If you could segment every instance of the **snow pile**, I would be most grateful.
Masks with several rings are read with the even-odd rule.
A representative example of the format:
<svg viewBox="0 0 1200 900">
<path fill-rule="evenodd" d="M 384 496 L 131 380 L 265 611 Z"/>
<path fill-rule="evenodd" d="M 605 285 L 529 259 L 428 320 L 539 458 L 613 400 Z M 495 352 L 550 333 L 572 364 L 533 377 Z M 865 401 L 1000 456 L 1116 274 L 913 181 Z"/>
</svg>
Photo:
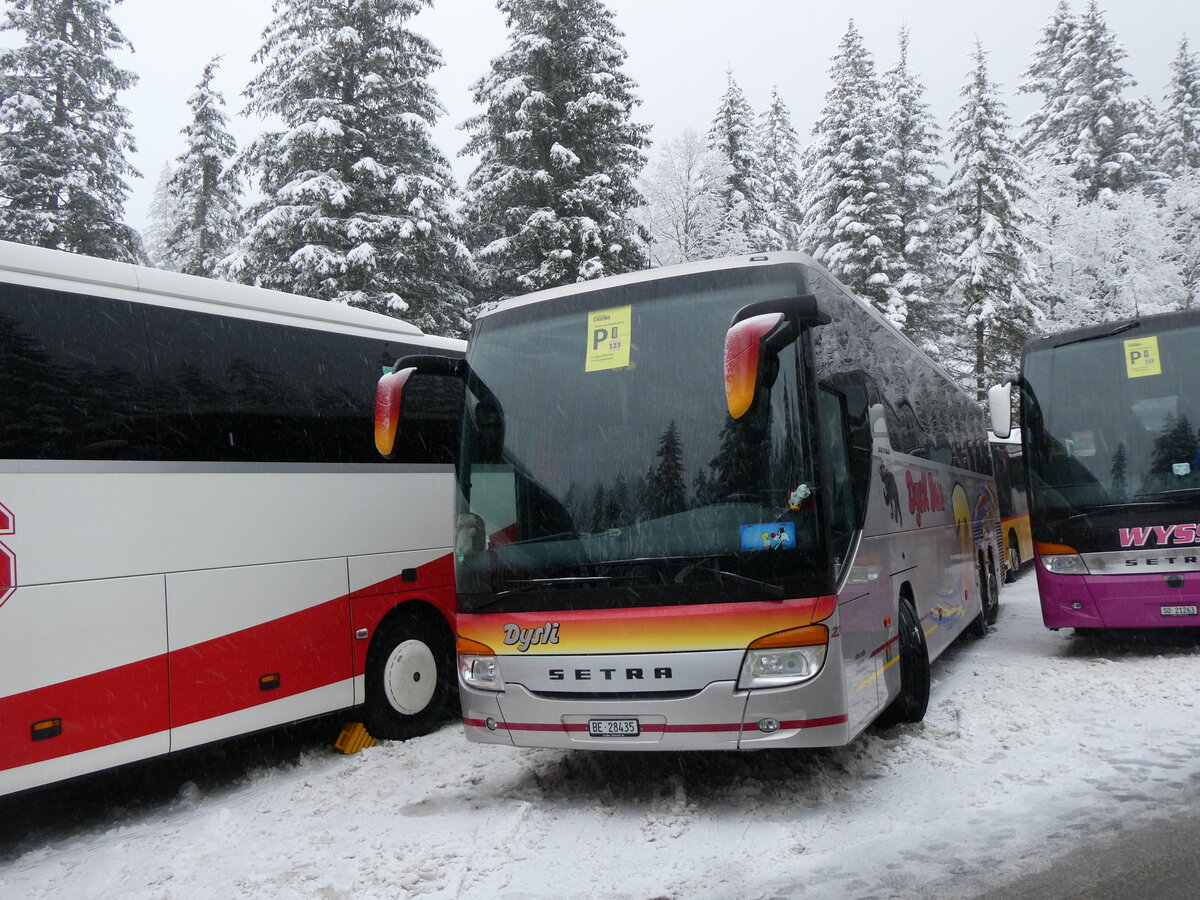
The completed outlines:
<svg viewBox="0 0 1200 900">
<path fill-rule="evenodd" d="M 189 783 L 173 799 L 38 843 L 0 843 L 0 896 L 11 897 L 562 897 L 869 897 L 892 896 L 961 897 L 994 887 L 1097 837 L 1187 808 L 1199 769 L 1195 636 L 1170 635 L 1141 641 L 1088 639 L 1042 629 L 1033 576 L 1030 572 L 1003 594 L 999 626 L 983 641 L 961 640 L 936 666 L 930 709 L 924 724 L 867 734 L 850 747 L 827 751 L 748 754 L 625 754 L 519 750 L 469 745 L 455 724 L 409 744 L 385 743 L 350 758 L 311 749 L 295 765 L 281 764 L 204 790 Z M 47 795 L 35 793 L 5 801 L 0 813 L 12 818 Z M 55 789 L 69 803 L 78 785 Z M 126 779 L 136 792 L 137 768 Z"/>
</svg>

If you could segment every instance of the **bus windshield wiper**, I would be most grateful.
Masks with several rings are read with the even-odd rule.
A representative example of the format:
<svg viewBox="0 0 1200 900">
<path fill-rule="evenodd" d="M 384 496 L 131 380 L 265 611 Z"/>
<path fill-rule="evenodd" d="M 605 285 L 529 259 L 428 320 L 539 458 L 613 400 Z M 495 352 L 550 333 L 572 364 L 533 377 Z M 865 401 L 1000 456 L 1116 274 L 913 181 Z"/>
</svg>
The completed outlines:
<svg viewBox="0 0 1200 900">
<path fill-rule="evenodd" d="M 471 607 L 470 612 L 476 612 L 501 602 L 516 594 L 563 585 L 592 584 L 610 584 L 617 581 L 626 582 L 634 580 L 632 576 L 619 576 L 604 575 L 602 576 L 572 576 L 518 579 L 510 579 L 505 582 L 513 586 L 497 592 L 486 600 Z"/>
<path fill-rule="evenodd" d="M 722 569 L 709 557 L 673 556 L 636 558 L 613 560 L 606 560 L 595 565 L 610 566 L 659 566 L 672 563 L 685 563 L 671 579 L 675 584 L 682 584 L 687 575 L 694 571 L 706 572 L 715 576 L 718 581 L 726 581 L 753 588 L 776 598 L 784 598 L 784 588 L 774 584 Z"/>
<path fill-rule="evenodd" d="M 528 544 L 546 542 L 557 540 L 570 539 L 579 539 L 579 534 L 573 531 L 565 531 L 557 533 L 545 535 L 541 535 L 512 542 L 512 545 L 517 546 Z"/>
<path fill-rule="evenodd" d="M 1091 335 L 1079 338 L 1073 341 L 1069 341 L 1053 346 L 1060 347 L 1107 338 L 1141 326 L 1140 319 L 1124 323 L 1112 329 L 1099 334 Z"/>
<path fill-rule="evenodd" d="M 776 599 L 782 599 L 785 593 L 783 588 L 778 585 L 721 569 L 715 562 L 705 559 L 684 566 L 674 576 L 673 581 L 678 584 L 682 584 L 687 575 L 694 571 L 704 572 L 714 575 L 719 582 L 730 582 L 756 589 Z"/>
<path fill-rule="evenodd" d="M 1180 499 L 1200 494 L 1200 486 L 1193 486 L 1183 488 L 1154 491 L 1140 492 L 1133 496 L 1133 501 L 1141 503 L 1152 503 L 1156 501 L 1168 501 Z"/>
</svg>

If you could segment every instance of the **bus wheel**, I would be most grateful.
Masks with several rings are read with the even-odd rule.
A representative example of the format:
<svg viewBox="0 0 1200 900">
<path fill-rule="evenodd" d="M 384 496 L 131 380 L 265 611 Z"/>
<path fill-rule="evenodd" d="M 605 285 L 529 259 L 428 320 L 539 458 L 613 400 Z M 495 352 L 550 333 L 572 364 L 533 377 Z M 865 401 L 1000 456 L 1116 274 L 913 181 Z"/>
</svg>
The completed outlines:
<svg viewBox="0 0 1200 900">
<path fill-rule="evenodd" d="M 1009 540 L 1009 553 L 1008 566 L 1005 579 L 1006 583 L 1011 583 L 1015 582 L 1021 566 L 1021 561 L 1019 545 L 1015 533 L 1010 533 Z"/>
<path fill-rule="evenodd" d="M 984 582 L 986 589 L 983 599 L 983 617 L 986 625 L 993 625 L 998 621 L 999 601 L 999 588 L 994 559 L 989 552 L 989 558 Z"/>
<path fill-rule="evenodd" d="M 878 718 L 879 723 L 885 727 L 901 723 L 916 723 L 923 719 L 927 708 L 931 683 L 929 658 L 924 632 L 910 600 L 903 596 L 899 605 L 899 666 L 901 684 L 900 693 Z"/>
<path fill-rule="evenodd" d="M 987 612 L 989 604 L 986 575 L 982 559 L 980 559 L 976 570 L 976 588 L 979 594 L 981 607 L 979 614 L 968 624 L 967 632 L 972 638 L 981 639 L 987 636 L 988 630 Z"/>
<path fill-rule="evenodd" d="M 384 622 L 377 631 L 368 650 L 366 669 L 366 694 L 365 723 L 372 736 L 383 739 L 403 740 L 429 733 L 447 717 L 451 692 L 455 685 L 453 648 L 447 628 L 435 615 L 415 610 L 401 613 Z"/>
</svg>

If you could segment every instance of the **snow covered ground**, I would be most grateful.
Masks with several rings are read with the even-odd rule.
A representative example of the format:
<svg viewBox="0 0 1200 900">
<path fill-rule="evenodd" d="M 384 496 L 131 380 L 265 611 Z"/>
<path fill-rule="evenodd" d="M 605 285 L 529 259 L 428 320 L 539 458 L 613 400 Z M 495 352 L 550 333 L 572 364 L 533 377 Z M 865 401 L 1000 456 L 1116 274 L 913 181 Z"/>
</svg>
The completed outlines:
<svg viewBox="0 0 1200 900">
<path fill-rule="evenodd" d="M 384 744 L 347 758 L 326 750 L 337 723 L 301 728 L 300 753 L 277 749 L 284 737 L 182 757 L 0 802 L 0 898 L 118 897 L 189 898 L 559 897 L 702 898 L 970 896 L 1052 863 L 1054 856 L 1191 807 L 1200 773 L 1200 730 L 1196 729 L 1200 650 L 1195 634 L 1100 640 L 1043 630 L 1032 574 L 1004 591 L 999 624 L 984 641 L 961 640 L 936 666 L 930 709 L 923 724 L 867 733 L 850 747 L 827 751 L 750 754 L 618 754 L 502 749 L 468 744 L 454 723 L 422 740 Z M 227 759 L 249 752 L 253 766 Z"/>
</svg>

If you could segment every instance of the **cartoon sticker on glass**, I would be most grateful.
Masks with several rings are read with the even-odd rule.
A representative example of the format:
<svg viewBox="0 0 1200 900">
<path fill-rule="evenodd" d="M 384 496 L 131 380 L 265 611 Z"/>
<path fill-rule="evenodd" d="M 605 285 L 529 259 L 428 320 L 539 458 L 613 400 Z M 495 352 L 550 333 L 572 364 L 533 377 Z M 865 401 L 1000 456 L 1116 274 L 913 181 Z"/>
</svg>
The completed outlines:
<svg viewBox="0 0 1200 900">
<path fill-rule="evenodd" d="M 794 548 L 796 543 L 795 528 L 793 523 L 762 523 L 740 526 L 740 549 L 744 551 L 753 551 L 787 549 Z"/>
</svg>

